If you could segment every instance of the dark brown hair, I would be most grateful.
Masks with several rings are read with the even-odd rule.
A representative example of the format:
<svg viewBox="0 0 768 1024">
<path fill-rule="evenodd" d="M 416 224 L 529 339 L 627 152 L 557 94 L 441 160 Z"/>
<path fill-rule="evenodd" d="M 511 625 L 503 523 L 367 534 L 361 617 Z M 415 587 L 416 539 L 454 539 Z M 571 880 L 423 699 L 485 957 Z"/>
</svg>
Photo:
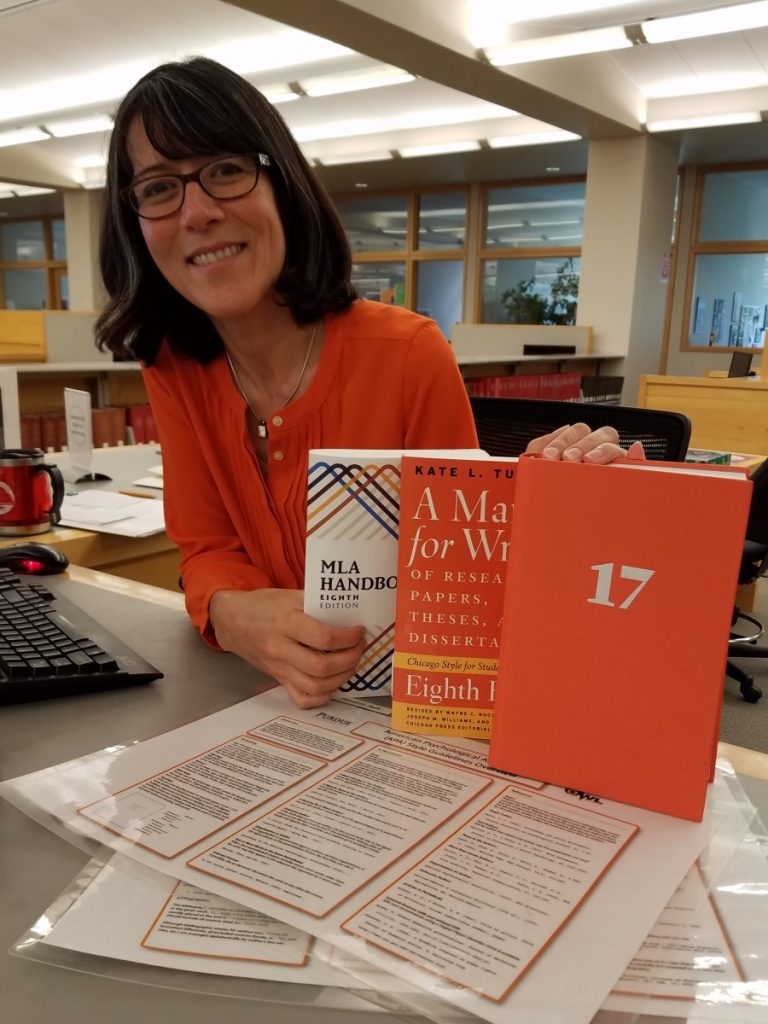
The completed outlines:
<svg viewBox="0 0 768 1024">
<path fill-rule="evenodd" d="M 196 57 L 180 62 L 162 64 L 140 79 L 121 102 L 115 117 L 108 156 L 105 204 L 100 243 L 100 269 L 109 299 L 94 328 L 98 347 L 152 364 L 164 338 L 179 352 L 206 363 L 223 350 L 222 342 L 208 316 L 173 289 L 157 268 L 146 247 L 137 215 L 120 194 L 134 176 L 126 145 L 128 128 L 140 117 L 151 145 L 167 159 L 226 154 L 268 154 L 272 165 L 261 172 L 269 175 L 285 237 L 286 257 L 274 290 L 300 327 L 328 313 L 346 308 L 356 297 L 350 281 L 351 257 L 346 237 L 333 204 L 307 162 L 280 115 L 256 88 L 232 71 L 207 58 Z"/>
</svg>

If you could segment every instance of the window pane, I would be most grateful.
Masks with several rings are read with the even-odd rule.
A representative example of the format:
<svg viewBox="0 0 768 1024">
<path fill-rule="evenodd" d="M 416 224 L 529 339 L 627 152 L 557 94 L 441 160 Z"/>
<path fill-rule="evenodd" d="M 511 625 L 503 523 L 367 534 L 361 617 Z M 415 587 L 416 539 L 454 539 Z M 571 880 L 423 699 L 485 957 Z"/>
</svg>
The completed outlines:
<svg viewBox="0 0 768 1024">
<path fill-rule="evenodd" d="M 404 261 L 403 262 L 361 263 L 353 264 L 352 271 L 352 282 L 361 297 L 398 305 L 405 305 L 405 279 L 406 269 Z"/>
<path fill-rule="evenodd" d="M 690 346 L 752 347 L 762 346 L 768 308 L 768 254 L 699 255 L 696 259 L 693 294 L 688 340 Z"/>
<path fill-rule="evenodd" d="M 2 241 L 2 260 L 8 262 L 44 261 L 45 255 L 42 221 L 29 221 L 5 224 L 0 227 L 0 237 Z"/>
<path fill-rule="evenodd" d="M 407 222 L 408 212 L 406 195 L 388 197 L 365 197 L 336 201 L 336 206 L 353 253 L 363 251 L 403 251 L 407 246 Z"/>
<path fill-rule="evenodd" d="M 34 269 L 27 270 L 7 270 L 3 272 L 3 289 L 5 296 L 5 306 L 9 309 L 45 309 L 46 288 L 45 271 Z"/>
<path fill-rule="evenodd" d="M 57 261 L 65 261 L 67 258 L 65 223 L 64 219 L 57 219 L 52 222 L 53 250 L 53 254 L 52 258 Z"/>
<path fill-rule="evenodd" d="M 484 246 L 488 248 L 510 247 L 523 248 L 556 248 L 580 246 L 582 241 L 585 194 L 585 182 L 566 184 L 546 184 L 492 189 L 488 192 L 485 219 Z"/>
<path fill-rule="evenodd" d="M 768 239 L 768 170 L 708 173 L 704 179 L 699 231 L 699 241 L 750 241 Z"/>
<path fill-rule="evenodd" d="M 446 337 L 450 337 L 452 325 L 461 321 L 464 264 L 462 260 L 423 260 L 418 263 L 417 272 L 417 297 L 416 308 L 420 312 L 435 319 Z"/>
<path fill-rule="evenodd" d="M 440 249 L 465 247 L 467 195 L 464 191 L 447 193 L 427 194 L 421 196 L 419 204 L 418 235 L 417 248 L 422 249 Z"/>
<path fill-rule="evenodd" d="M 580 258 L 549 257 L 521 259 L 487 260 L 483 262 L 483 306 L 481 323 L 574 324 L 576 318 L 580 265 Z"/>
</svg>

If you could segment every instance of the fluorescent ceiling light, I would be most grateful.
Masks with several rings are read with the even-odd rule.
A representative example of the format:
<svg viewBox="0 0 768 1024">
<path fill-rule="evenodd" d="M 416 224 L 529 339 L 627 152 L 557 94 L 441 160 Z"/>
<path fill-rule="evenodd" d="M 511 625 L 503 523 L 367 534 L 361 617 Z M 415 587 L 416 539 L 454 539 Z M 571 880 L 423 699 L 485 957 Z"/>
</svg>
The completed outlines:
<svg viewBox="0 0 768 1024">
<path fill-rule="evenodd" d="M 300 143 L 312 142 L 378 133 L 387 130 L 388 126 L 372 120 L 352 119 L 351 120 L 334 122 L 318 125 L 310 125 L 293 129 L 294 138 Z"/>
<path fill-rule="evenodd" d="M 747 111 L 749 112 L 727 113 L 648 121 L 646 127 L 649 132 L 657 132 L 716 126 L 753 123 L 761 121 L 761 113 L 757 111 Z"/>
<path fill-rule="evenodd" d="M 298 84 L 306 94 L 313 97 L 325 96 L 399 84 L 414 81 L 414 75 L 389 65 L 358 71 L 353 71 L 301 80 Z"/>
<path fill-rule="evenodd" d="M 392 159 L 392 154 L 390 150 L 383 151 L 351 154 L 341 154 L 325 156 L 319 156 L 315 158 L 323 166 L 332 166 L 355 163 L 372 162 Z"/>
<path fill-rule="evenodd" d="M 768 0 L 759 0 L 759 2 L 740 4 L 689 14 L 646 20 L 641 23 L 642 33 L 650 44 L 760 28 L 768 27 Z"/>
<path fill-rule="evenodd" d="M 481 149 L 478 141 L 465 140 L 467 141 L 448 142 L 414 146 L 400 147 L 398 151 L 402 157 L 412 157 L 467 152 Z"/>
<path fill-rule="evenodd" d="M 517 113 L 488 102 L 487 105 L 421 109 L 389 118 L 381 117 L 358 118 L 321 124 L 313 124 L 293 129 L 294 138 L 301 144 L 357 136 L 363 136 L 415 129 L 427 129 L 456 124 L 472 124 L 491 119 L 517 117 Z"/>
<path fill-rule="evenodd" d="M 46 188 L 34 186 L 28 186 L 14 184 L 10 186 L 14 197 L 31 196 L 54 193 L 55 189 Z"/>
<path fill-rule="evenodd" d="M 701 95 L 768 86 L 768 73 L 761 71 L 759 72 L 729 72 L 690 76 L 684 78 L 662 80 L 652 84 L 642 90 L 645 97 L 649 99 L 657 99 Z"/>
<path fill-rule="evenodd" d="M 591 13 L 609 8 L 637 5 L 638 0 L 588 0 L 584 2 L 577 0 L 536 0 L 535 4 L 528 8 L 527 12 L 515 12 L 514 19 L 516 23 L 541 20 L 552 17 L 559 17 L 565 15 L 576 15 Z"/>
<path fill-rule="evenodd" d="M 514 210 L 517 211 L 529 211 L 535 209 L 541 209 L 565 207 L 584 207 L 585 203 L 585 198 L 565 199 L 546 200 L 528 201 L 516 203 L 496 203 L 489 205 L 488 209 L 489 213 Z"/>
<path fill-rule="evenodd" d="M 116 100 L 124 95 L 142 75 L 153 66 L 153 61 L 143 61 L 129 64 L 112 66 L 96 72 L 40 82 L 34 85 L 15 89 L 0 90 L 0 121 L 63 110 Z"/>
<path fill-rule="evenodd" d="M 516 146 L 522 146 L 578 140 L 582 137 L 577 134 L 563 130 L 553 130 L 545 132 L 522 133 L 518 135 L 490 137 L 486 140 L 492 149 Z"/>
<path fill-rule="evenodd" d="M 106 167 L 106 156 L 101 154 L 94 154 L 92 155 L 88 155 L 77 158 L 74 162 L 77 166 L 84 169 L 95 168 L 102 168 Z"/>
<path fill-rule="evenodd" d="M 492 65 L 501 67 L 530 62 L 597 52 L 616 50 L 633 46 L 622 26 L 612 26 L 605 28 L 588 30 L 548 37 L 527 39 L 512 43 L 485 48 L 484 54 Z"/>
<path fill-rule="evenodd" d="M 158 53 L 145 60 L 107 67 L 89 73 L 42 81 L 30 86 L 0 90 L 0 123 L 68 109 L 114 102 L 123 97 L 142 75 L 169 58 L 167 54 Z M 298 64 L 354 54 L 350 49 L 301 31 L 289 30 L 263 36 L 248 37 L 198 51 L 223 63 L 239 74 L 264 74 Z"/>
<path fill-rule="evenodd" d="M 43 140 L 51 138 L 50 134 L 39 128 L 33 127 L 19 128 L 6 131 L 0 132 L 0 147 L 6 147 L 29 143 Z"/>
<path fill-rule="evenodd" d="M 488 224 L 488 230 L 495 232 L 502 230 L 541 228 L 548 228 L 568 226 L 581 226 L 583 222 L 579 219 L 575 220 L 537 221 L 520 220 L 511 222 L 493 223 Z"/>
<path fill-rule="evenodd" d="M 325 39 L 300 30 L 282 29 L 274 32 L 246 37 L 195 51 L 220 62 L 242 75 L 270 73 L 270 71 L 354 54 L 353 50 Z"/>
<path fill-rule="evenodd" d="M 113 124 L 112 118 L 106 115 L 98 115 L 90 117 L 44 124 L 45 130 L 55 137 L 67 137 L 106 131 L 111 131 Z"/>
</svg>

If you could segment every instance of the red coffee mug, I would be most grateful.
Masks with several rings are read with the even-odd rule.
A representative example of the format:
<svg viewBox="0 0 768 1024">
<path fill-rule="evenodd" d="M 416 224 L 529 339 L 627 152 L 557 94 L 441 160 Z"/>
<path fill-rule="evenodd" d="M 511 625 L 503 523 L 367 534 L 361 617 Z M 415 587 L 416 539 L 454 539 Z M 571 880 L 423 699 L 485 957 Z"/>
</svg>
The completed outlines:
<svg viewBox="0 0 768 1024">
<path fill-rule="evenodd" d="M 26 535 L 46 532 L 60 521 L 60 510 L 64 495 L 64 483 L 60 470 L 55 466 L 45 464 L 43 450 L 34 449 L 0 449 L 0 535 Z"/>
</svg>

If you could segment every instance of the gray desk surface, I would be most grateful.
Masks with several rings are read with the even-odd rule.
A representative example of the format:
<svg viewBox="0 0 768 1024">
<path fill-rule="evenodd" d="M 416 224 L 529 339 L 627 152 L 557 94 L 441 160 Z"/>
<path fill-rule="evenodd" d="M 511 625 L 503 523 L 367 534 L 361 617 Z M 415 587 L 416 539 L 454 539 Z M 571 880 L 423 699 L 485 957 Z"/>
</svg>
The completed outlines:
<svg viewBox="0 0 768 1024">
<path fill-rule="evenodd" d="M 110 479 L 102 481 L 75 483 L 77 475 L 71 467 L 69 454 L 65 452 L 47 453 L 44 461 L 59 467 L 67 484 L 67 490 L 98 489 L 116 490 L 121 489 L 132 489 L 156 498 L 162 497 L 162 490 L 135 486 L 132 482 L 138 478 L 149 476 L 149 468 L 163 463 L 158 444 L 147 444 L 94 449 L 92 456 L 92 472 L 106 474 Z"/>
<path fill-rule="evenodd" d="M 296 1004 L 282 1005 L 146 986 L 58 968 L 13 956 L 7 951 L 83 868 L 87 855 L 0 799 L 0 1023 L 5 1024 L 76 1024 L 208 1024 L 222 1017 L 229 1024 L 264 1021 L 276 1024 L 337 1024 L 406 1019 L 364 1009 L 353 1011 L 306 1004 L 323 999 L 322 990 L 311 986 L 295 985 Z M 0 776 L 10 778 L 71 759 L 108 746 L 143 739 L 182 725 L 267 689 L 271 681 L 233 656 L 210 651 L 195 633 L 177 599 L 177 607 L 147 606 L 146 602 L 63 577 L 46 578 L 52 590 L 60 590 L 165 672 L 165 678 L 147 686 L 0 708 Z"/>
<path fill-rule="evenodd" d="M 47 578 L 52 590 L 63 592 L 166 673 L 166 677 L 149 686 L 0 708 L 0 777 L 10 778 L 69 760 L 111 745 L 140 740 L 187 723 L 269 688 L 270 680 L 232 656 L 208 650 L 189 624 L 179 596 L 163 592 L 158 605 L 127 595 L 133 585 L 125 584 L 125 593 L 108 591 L 83 581 L 95 575 L 75 569 L 71 575 Z M 230 1024 L 263 1021 L 275 1024 L 367 1024 L 414 1020 L 364 1008 L 343 1010 L 322 1005 L 322 991 L 314 988 L 315 1002 L 307 986 L 289 986 L 296 991 L 296 1002 L 281 1004 L 208 995 L 131 983 L 54 967 L 13 956 L 7 952 L 80 871 L 88 859 L 84 853 L 0 799 L 0 1024 L 124 1024 L 208 1024 L 220 1018 Z M 767 809 L 766 784 L 744 779 L 745 787 L 764 813 Z M 626 1024 L 626 1015 L 601 1013 L 596 1020 L 603 1024 Z"/>
</svg>

